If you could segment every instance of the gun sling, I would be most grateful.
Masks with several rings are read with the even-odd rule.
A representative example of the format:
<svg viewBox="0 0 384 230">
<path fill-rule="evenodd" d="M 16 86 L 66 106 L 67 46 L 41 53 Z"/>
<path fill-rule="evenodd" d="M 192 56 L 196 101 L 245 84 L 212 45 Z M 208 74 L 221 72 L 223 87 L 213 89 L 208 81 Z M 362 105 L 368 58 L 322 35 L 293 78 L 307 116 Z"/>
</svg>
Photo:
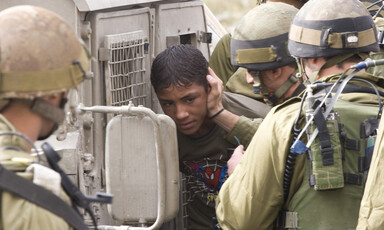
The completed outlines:
<svg viewBox="0 0 384 230">
<path fill-rule="evenodd" d="M 17 175 L 13 172 L 6 169 L 0 164 L 0 189 L 9 192 L 18 196 L 47 210 L 64 219 L 69 225 L 78 230 L 89 229 L 87 225 L 83 221 L 80 215 L 70 206 L 61 199 L 52 193 L 42 187 L 36 185 L 32 182 Z"/>
</svg>

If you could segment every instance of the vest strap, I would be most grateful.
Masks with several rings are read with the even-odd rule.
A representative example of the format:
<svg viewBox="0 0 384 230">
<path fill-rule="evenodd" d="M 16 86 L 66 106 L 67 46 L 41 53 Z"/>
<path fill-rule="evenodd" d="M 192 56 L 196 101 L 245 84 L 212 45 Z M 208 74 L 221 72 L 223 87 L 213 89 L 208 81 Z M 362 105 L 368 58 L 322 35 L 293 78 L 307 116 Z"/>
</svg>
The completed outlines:
<svg viewBox="0 0 384 230">
<path fill-rule="evenodd" d="M 319 131 L 318 136 L 320 143 L 320 149 L 322 156 L 323 167 L 324 166 L 332 165 L 334 164 L 333 153 L 333 148 L 331 145 L 330 137 L 329 132 L 327 128 L 325 119 L 320 109 L 318 112 L 314 114 L 314 122 Z"/>
<path fill-rule="evenodd" d="M 362 183 L 362 179 L 361 175 L 349 173 L 344 173 L 344 182 L 348 184 L 359 185 L 363 184 Z"/>
<path fill-rule="evenodd" d="M 368 170 L 370 167 L 371 160 L 372 158 L 372 154 L 369 156 L 363 156 L 359 157 L 358 162 L 358 168 L 359 172 L 363 172 L 368 171 Z"/>
<path fill-rule="evenodd" d="M 296 212 L 284 211 L 280 211 L 276 220 L 275 227 L 278 229 L 295 229 L 299 228 L 298 223 L 298 213 Z"/>
<path fill-rule="evenodd" d="M 340 137 L 343 147 L 349 150 L 360 151 L 360 142 L 357 140 L 347 138 L 347 135 L 345 131 L 341 131 L 340 133 Z"/>
<path fill-rule="evenodd" d="M 57 124 L 61 124 L 64 120 L 65 118 L 65 114 L 64 110 L 60 108 L 55 106 L 47 101 L 37 97 L 32 100 L 24 99 L 13 99 L 20 102 L 27 106 L 34 112 L 40 115 L 45 118 L 49 119 Z"/>
<path fill-rule="evenodd" d="M 83 221 L 79 213 L 78 213 L 71 207 L 61 199 L 52 193 L 42 187 L 36 185 L 32 182 L 17 175 L 13 172 L 6 169 L 0 164 L 0 191 L 3 190 L 11 193 L 39 206 L 64 219 L 69 225 L 78 230 L 89 229 L 87 225 Z"/>
</svg>

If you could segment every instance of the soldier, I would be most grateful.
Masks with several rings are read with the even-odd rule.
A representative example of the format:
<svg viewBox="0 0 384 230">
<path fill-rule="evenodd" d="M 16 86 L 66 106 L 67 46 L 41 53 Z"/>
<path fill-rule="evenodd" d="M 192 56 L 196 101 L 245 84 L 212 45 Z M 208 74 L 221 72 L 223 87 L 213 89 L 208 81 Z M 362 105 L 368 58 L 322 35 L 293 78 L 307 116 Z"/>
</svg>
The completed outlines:
<svg viewBox="0 0 384 230">
<path fill-rule="evenodd" d="M 166 49 L 157 56 L 152 64 L 151 81 L 164 113 L 172 118 L 176 124 L 178 138 L 180 170 L 186 177 L 187 205 L 183 215 L 187 215 L 186 229 L 210 229 L 215 212 L 214 207 L 214 200 L 227 176 L 227 162 L 231 153 L 226 149 L 237 147 L 236 136 L 245 147 L 254 133 L 253 128 L 258 126 L 262 119 L 251 120 L 245 117 L 258 118 L 264 117 L 270 108 L 262 103 L 244 96 L 227 93 L 220 95 L 220 90 L 222 86 L 213 72 L 209 71 L 207 61 L 198 49 L 189 45 L 178 45 Z M 223 122 L 223 117 L 230 117 L 229 122 Z"/>
<path fill-rule="evenodd" d="M 294 7 L 285 3 L 275 2 L 272 2 L 255 7 L 240 20 L 233 33 L 233 37 L 231 43 L 231 59 L 234 66 L 245 69 L 246 83 L 254 85 L 254 94 L 259 94 L 263 99 L 266 104 L 273 106 L 281 103 L 291 97 L 299 95 L 306 87 L 301 83 L 301 78 L 297 78 L 297 66 L 295 58 L 291 57 L 287 50 L 288 34 L 291 22 L 298 10 Z M 230 174 L 242 156 L 238 150 L 232 157 L 228 164 Z"/>
<path fill-rule="evenodd" d="M 88 56 L 71 27 L 53 12 L 35 6 L 17 6 L 0 11 L 0 69 L 1 73 L 0 96 L 1 105 L 0 126 L 0 153 L 1 163 L 0 168 L 1 206 L 0 229 L 58 229 L 87 228 L 78 213 L 73 214 L 73 210 L 70 204 L 70 200 L 61 187 L 61 179 L 59 174 L 43 165 L 32 163 L 40 161 L 36 154 L 31 154 L 31 149 L 34 141 L 46 139 L 65 118 L 64 107 L 68 89 L 74 88 L 83 81 L 89 63 Z"/>
<path fill-rule="evenodd" d="M 366 8 L 358 0 L 311 0 L 304 5 L 295 17 L 290 28 L 288 48 L 291 54 L 299 58 L 305 76 L 317 82 L 309 87 L 302 97 L 293 98 L 272 109 L 258 129 L 242 159 L 232 174 L 223 185 L 216 200 L 216 212 L 219 223 L 223 229 L 271 229 L 275 227 L 285 229 L 352 229 L 356 227 L 359 207 L 364 187 L 364 173 L 368 157 L 365 153 L 372 137 L 372 129 L 380 112 L 378 102 L 379 92 L 383 90 L 383 83 L 379 78 L 365 72 L 358 72 L 360 65 L 355 65 L 365 59 L 370 51 L 378 51 L 377 35 L 374 23 Z M 337 88 L 337 94 L 330 97 L 329 91 Z M 347 71 L 356 67 L 356 71 Z"/>
<path fill-rule="evenodd" d="M 209 61 L 209 65 L 218 76 L 222 80 L 225 87 L 225 91 L 241 94 L 255 99 L 260 101 L 264 101 L 262 95 L 253 93 L 252 86 L 247 83 L 246 78 L 246 69 L 240 67 L 235 67 L 231 62 L 230 43 L 232 35 L 229 33 L 224 36 L 220 39 L 213 52 L 211 56 Z M 281 2 L 295 6 L 296 8 L 300 8 L 307 0 L 258 0 L 256 4 L 259 5 L 262 3 L 271 2 Z"/>
<path fill-rule="evenodd" d="M 231 61 L 234 66 L 247 69 L 246 74 L 247 82 L 253 85 L 255 80 L 260 84 L 254 85 L 254 93 L 262 94 L 265 102 L 272 106 L 279 104 L 292 96 L 296 96 L 305 89 L 304 85 L 300 83 L 296 76 L 296 71 L 297 67 L 295 59 L 291 56 L 287 50 L 288 34 L 291 22 L 298 10 L 294 7 L 284 3 L 276 2 L 272 2 L 255 7 L 250 11 L 240 20 L 233 33 L 233 37 L 231 41 Z"/>
<path fill-rule="evenodd" d="M 297 8 L 299 9 L 309 0 L 256 0 L 256 4 L 259 5 L 263 3 L 270 2 L 284 2 L 284 3 L 292 5 Z"/>
<path fill-rule="evenodd" d="M 364 194 L 362 199 L 359 213 L 359 217 L 358 224 L 356 230 L 377 230 L 384 229 L 384 216 L 382 211 L 384 207 L 384 202 L 382 194 L 383 182 L 384 180 L 382 171 L 384 168 L 383 156 L 384 152 L 384 145 L 383 141 L 384 133 L 384 123 L 383 118 L 380 122 L 380 126 L 377 132 L 378 133 L 374 148 L 374 150 L 365 187 Z"/>
</svg>

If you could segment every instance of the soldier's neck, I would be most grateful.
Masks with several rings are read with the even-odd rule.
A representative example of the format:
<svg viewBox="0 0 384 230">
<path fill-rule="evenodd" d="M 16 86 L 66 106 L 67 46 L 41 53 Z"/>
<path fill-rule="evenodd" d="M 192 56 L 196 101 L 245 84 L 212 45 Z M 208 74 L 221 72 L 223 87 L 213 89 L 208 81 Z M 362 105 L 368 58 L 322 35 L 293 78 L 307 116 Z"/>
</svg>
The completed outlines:
<svg viewBox="0 0 384 230">
<path fill-rule="evenodd" d="M 37 114 L 32 112 L 29 108 L 22 104 L 18 102 L 10 102 L 10 104 L 2 111 L 2 115 L 14 126 L 16 130 L 27 137 L 34 142 L 38 139 L 39 133 L 42 126 L 42 118 Z"/>
</svg>

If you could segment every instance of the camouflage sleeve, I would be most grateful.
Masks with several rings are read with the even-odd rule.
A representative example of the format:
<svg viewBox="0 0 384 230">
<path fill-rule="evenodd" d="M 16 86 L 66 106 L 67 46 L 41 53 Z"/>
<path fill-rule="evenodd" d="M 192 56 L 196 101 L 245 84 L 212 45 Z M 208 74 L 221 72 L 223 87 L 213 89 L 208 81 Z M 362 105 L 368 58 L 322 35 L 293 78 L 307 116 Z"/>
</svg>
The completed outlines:
<svg viewBox="0 0 384 230">
<path fill-rule="evenodd" d="M 231 64 L 230 47 L 231 34 L 228 33 L 222 37 L 216 46 L 211 56 L 209 61 L 209 65 L 214 71 L 218 77 L 222 80 L 224 85 L 225 85 L 228 80 L 236 70 L 236 67 Z"/>
<path fill-rule="evenodd" d="M 235 137 L 239 139 L 240 143 L 241 144 L 246 148 L 247 148 L 258 128 L 263 119 L 259 118 L 251 119 L 244 116 L 240 116 L 239 120 L 231 131 L 225 135 L 225 139 L 233 144 L 237 145 L 238 144 L 235 138 Z"/>
</svg>

